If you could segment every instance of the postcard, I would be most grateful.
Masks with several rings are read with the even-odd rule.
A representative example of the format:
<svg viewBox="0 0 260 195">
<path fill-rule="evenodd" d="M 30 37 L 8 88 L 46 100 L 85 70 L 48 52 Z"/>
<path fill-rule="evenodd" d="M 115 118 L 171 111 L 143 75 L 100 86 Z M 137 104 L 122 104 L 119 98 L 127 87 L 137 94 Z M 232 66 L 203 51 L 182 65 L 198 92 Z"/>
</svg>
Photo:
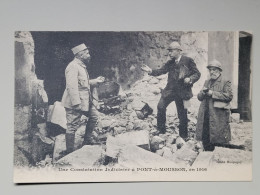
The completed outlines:
<svg viewBox="0 0 260 195">
<path fill-rule="evenodd" d="M 14 183 L 100 182 L 163 181 L 252 181 L 252 81 L 251 50 L 253 34 L 248 31 L 16 31 L 14 35 L 15 54 L 14 159 Z"/>
</svg>

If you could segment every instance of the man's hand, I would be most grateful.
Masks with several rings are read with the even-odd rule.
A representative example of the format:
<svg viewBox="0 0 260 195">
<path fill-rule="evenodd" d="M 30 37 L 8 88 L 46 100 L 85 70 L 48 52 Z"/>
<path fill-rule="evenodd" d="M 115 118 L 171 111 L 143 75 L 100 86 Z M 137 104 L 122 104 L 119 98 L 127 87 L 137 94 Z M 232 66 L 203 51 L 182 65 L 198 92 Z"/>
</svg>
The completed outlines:
<svg viewBox="0 0 260 195">
<path fill-rule="evenodd" d="M 184 79 L 184 83 L 186 84 L 190 84 L 191 80 L 191 79 L 187 77 L 187 78 Z"/>
<path fill-rule="evenodd" d="M 210 90 L 207 92 L 207 94 L 209 97 L 212 96 L 213 92 L 214 91 Z"/>
<path fill-rule="evenodd" d="M 152 71 L 152 69 L 146 65 L 144 64 L 142 64 L 141 69 L 146 72 L 151 73 Z"/>
<path fill-rule="evenodd" d="M 100 76 L 95 79 L 97 84 L 99 83 L 103 83 L 105 81 L 105 77 Z"/>
</svg>

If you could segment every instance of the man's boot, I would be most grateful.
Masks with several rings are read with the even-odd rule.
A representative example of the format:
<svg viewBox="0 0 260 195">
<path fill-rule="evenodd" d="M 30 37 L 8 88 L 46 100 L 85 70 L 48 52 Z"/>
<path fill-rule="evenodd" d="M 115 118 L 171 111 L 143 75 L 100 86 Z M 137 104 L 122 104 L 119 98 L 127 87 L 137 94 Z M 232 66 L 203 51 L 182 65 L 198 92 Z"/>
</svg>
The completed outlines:
<svg viewBox="0 0 260 195">
<path fill-rule="evenodd" d="M 66 150 L 67 154 L 68 154 L 74 151 L 75 134 L 76 133 L 66 133 L 66 137 L 65 135 L 66 139 Z"/>
</svg>

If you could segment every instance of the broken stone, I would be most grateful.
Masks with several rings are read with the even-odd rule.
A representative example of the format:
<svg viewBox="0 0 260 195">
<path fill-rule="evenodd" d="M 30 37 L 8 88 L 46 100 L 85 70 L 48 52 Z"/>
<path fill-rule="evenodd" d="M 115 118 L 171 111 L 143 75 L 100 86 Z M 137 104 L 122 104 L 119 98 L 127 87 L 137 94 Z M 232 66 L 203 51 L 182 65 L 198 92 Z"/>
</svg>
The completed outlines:
<svg viewBox="0 0 260 195">
<path fill-rule="evenodd" d="M 164 158 L 156 154 L 143 149 L 139 147 L 135 146 L 128 145 L 128 146 L 122 148 L 122 149 L 119 155 L 118 156 L 118 164 L 125 167 L 132 167 L 145 168 L 149 167 L 153 168 L 172 167 L 179 167 L 179 165 L 175 164 L 175 163 Z"/>
<path fill-rule="evenodd" d="M 171 148 L 167 147 L 164 147 L 162 148 L 163 152 L 163 157 L 169 159 L 171 159 L 173 155 L 171 151 Z"/>
<path fill-rule="evenodd" d="M 213 156 L 213 152 L 212 152 L 202 151 L 204 152 L 200 152 L 198 156 L 197 156 L 195 161 L 193 162 L 192 167 L 208 167 L 212 164 Z"/>
<path fill-rule="evenodd" d="M 231 122 L 235 123 L 239 123 L 240 121 L 240 114 L 238 113 L 232 113 L 231 116 Z"/>
<path fill-rule="evenodd" d="M 159 80 L 157 78 L 153 77 L 154 78 L 150 79 L 149 83 L 152 84 L 158 84 L 159 82 Z"/>
<path fill-rule="evenodd" d="M 165 146 L 164 145 L 165 140 L 158 136 L 154 136 L 151 141 L 150 148 L 151 146 L 151 149 L 153 152 L 161 148 L 160 147 L 159 145 L 161 144 L 161 146 Z"/>
<path fill-rule="evenodd" d="M 114 122 L 114 120 L 106 119 L 101 121 L 100 121 L 102 128 L 106 128 L 105 129 L 110 127 Z"/>
<path fill-rule="evenodd" d="M 50 110 L 49 114 L 50 116 L 48 117 L 49 121 L 50 122 L 58 125 L 65 129 L 67 129 L 67 125 L 66 114 L 65 108 L 61 105 L 61 102 L 56 101 L 54 104 L 53 108 Z"/>
<path fill-rule="evenodd" d="M 176 144 L 178 149 L 180 149 L 185 143 L 185 141 L 180 137 L 179 136 L 176 140 Z"/>
<path fill-rule="evenodd" d="M 170 146 L 172 154 L 173 153 L 175 153 L 178 149 L 176 144 L 174 144 Z"/>
<path fill-rule="evenodd" d="M 171 134 L 173 135 L 168 136 L 166 140 L 166 144 L 175 144 L 176 142 L 176 140 L 178 136 L 175 134 Z"/>
<path fill-rule="evenodd" d="M 42 136 L 46 137 L 48 134 L 47 128 L 46 127 L 46 123 L 39 123 L 41 124 L 37 124 L 38 129 L 39 127 L 39 132 Z"/>
<path fill-rule="evenodd" d="M 98 162 L 101 157 L 102 159 L 102 155 L 104 152 L 101 146 L 99 145 L 86 145 L 84 146 L 78 150 L 75 151 L 69 154 L 57 161 L 57 164 L 68 165 L 70 165 L 74 167 L 89 167 L 93 166 Z"/>
<path fill-rule="evenodd" d="M 129 122 L 126 127 L 127 132 L 128 131 L 132 131 L 134 128 L 134 124 L 131 122 Z"/>
<path fill-rule="evenodd" d="M 55 162 L 61 158 L 62 157 L 61 153 L 66 151 L 66 145 L 65 134 L 61 134 L 55 137 L 55 141 L 53 153 L 53 162 Z"/>
<path fill-rule="evenodd" d="M 178 150 L 174 153 L 173 152 L 173 156 L 174 162 L 177 162 L 181 164 L 188 165 L 192 165 L 196 158 L 198 154 L 198 153 L 193 150 L 190 149 L 184 145 L 183 147 Z"/>
<path fill-rule="evenodd" d="M 157 149 L 155 153 L 161 156 L 163 156 L 163 152 L 164 153 L 163 149 L 159 149 L 158 151 Z"/>
<path fill-rule="evenodd" d="M 106 146 L 107 147 L 106 151 L 106 155 L 111 157 L 116 158 L 122 147 L 123 147 L 126 145 L 134 145 L 138 146 L 147 150 L 150 150 L 149 136 L 149 132 L 145 130 L 143 130 L 141 131 L 127 132 L 127 133 L 116 135 L 115 137 L 109 136 L 107 137 Z"/>
<path fill-rule="evenodd" d="M 126 128 L 120 126 L 118 127 L 114 127 L 114 130 L 116 134 L 120 134 L 124 132 L 126 129 Z"/>
<path fill-rule="evenodd" d="M 54 145 L 54 141 L 51 139 L 47 137 L 42 136 L 40 133 L 36 133 L 33 137 L 32 141 L 31 154 L 32 158 L 34 162 L 35 163 L 40 161 L 44 159 L 45 159 L 46 155 L 52 153 Z"/>
</svg>

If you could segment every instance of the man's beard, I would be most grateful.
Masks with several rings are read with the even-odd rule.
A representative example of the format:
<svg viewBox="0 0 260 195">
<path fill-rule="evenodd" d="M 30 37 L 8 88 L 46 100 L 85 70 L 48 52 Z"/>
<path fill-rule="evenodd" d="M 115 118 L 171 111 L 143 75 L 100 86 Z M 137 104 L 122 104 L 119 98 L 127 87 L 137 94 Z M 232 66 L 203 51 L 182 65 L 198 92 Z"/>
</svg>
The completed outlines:
<svg viewBox="0 0 260 195">
<path fill-rule="evenodd" d="M 210 74 L 210 78 L 213 80 L 215 80 L 221 75 L 219 74 L 213 74 L 211 76 Z"/>
<path fill-rule="evenodd" d="M 87 59 L 82 58 L 81 60 L 86 64 L 89 64 L 90 60 L 90 58 L 85 58 Z"/>
</svg>

